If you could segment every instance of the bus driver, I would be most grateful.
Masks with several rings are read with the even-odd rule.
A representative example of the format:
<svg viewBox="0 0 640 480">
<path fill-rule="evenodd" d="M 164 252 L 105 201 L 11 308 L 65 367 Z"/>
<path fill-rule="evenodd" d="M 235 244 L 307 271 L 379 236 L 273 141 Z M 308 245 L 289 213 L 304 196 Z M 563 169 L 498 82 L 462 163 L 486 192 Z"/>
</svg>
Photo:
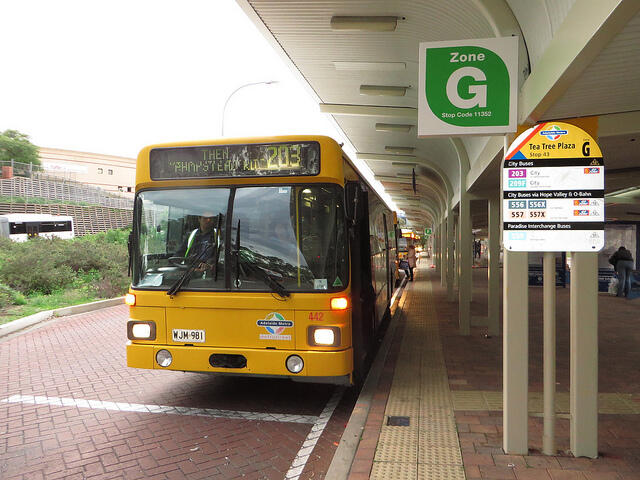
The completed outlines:
<svg viewBox="0 0 640 480">
<path fill-rule="evenodd" d="M 212 264 L 210 260 L 215 254 L 213 246 L 215 239 L 215 225 L 217 217 L 213 212 L 205 212 L 199 218 L 199 228 L 194 229 L 189 235 L 186 240 L 178 251 L 177 256 L 188 258 L 195 258 L 204 254 L 204 250 L 208 248 L 210 250 L 205 256 L 206 262 L 203 258 L 195 270 L 201 272 L 212 268 Z"/>
</svg>

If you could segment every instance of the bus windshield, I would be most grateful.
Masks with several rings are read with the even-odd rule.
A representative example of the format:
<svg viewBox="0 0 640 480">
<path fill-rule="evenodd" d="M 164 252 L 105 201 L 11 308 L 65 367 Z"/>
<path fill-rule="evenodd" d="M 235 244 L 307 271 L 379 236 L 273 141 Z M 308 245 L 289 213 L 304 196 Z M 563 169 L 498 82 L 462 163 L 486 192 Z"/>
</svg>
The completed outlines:
<svg viewBox="0 0 640 480">
<path fill-rule="evenodd" d="M 302 292 L 337 291 L 344 289 L 348 281 L 346 238 L 344 221 L 342 188 L 337 185 L 307 185 L 189 188 L 142 191 L 137 196 L 135 217 L 137 240 L 133 256 L 134 271 L 133 288 L 169 290 L 178 282 L 181 290 L 241 291 Z"/>
</svg>

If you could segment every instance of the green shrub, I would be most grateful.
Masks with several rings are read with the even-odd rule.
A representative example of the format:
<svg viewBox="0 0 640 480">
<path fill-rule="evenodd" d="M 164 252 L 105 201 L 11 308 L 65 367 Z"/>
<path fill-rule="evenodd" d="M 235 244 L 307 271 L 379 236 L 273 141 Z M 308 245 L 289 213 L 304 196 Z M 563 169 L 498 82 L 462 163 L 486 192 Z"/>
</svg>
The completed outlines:
<svg viewBox="0 0 640 480">
<path fill-rule="evenodd" d="M 24 296 L 20 293 L 5 285 L 0 284 L 0 309 L 5 308 L 12 305 L 22 305 L 26 304 L 26 300 Z"/>
<path fill-rule="evenodd" d="M 64 288 L 71 284 L 74 277 L 74 273 L 70 266 L 64 264 L 64 259 L 59 253 L 61 249 L 59 244 L 64 240 L 35 239 L 28 242 L 16 243 L 12 249 L 12 256 L 4 258 L 0 272 L 0 282 L 5 284 L 25 294 L 38 292 L 48 294 L 55 290 Z"/>
<path fill-rule="evenodd" d="M 71 240 L 37 238 L 21 243 L 8 241 L 0 243 L 0 282 L 25 294 L 39 293 L 48 294 L 54 291 L 67 288 L 81 289 L 84 293 L 107 297 L 119 296 L 125 293 L 129 283 L 127 275 L 128 255 L 126 243 L 130 231 L 123 229 L 78 238 Z"/>
</svg>

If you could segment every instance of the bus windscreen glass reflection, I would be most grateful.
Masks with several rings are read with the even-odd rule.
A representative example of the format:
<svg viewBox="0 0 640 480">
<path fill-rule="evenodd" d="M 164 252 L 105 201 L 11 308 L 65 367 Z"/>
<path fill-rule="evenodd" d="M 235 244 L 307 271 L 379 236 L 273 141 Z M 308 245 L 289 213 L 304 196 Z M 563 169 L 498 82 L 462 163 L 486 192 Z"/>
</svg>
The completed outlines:
<svg viewBox="0 0 640 480">
<path fill-rule="evenodd" d="M 183 285 L 183 289 L 224 290 L 281 291 L 280 287 L 289 292 L 338 291 L 346 287 L 348 280 L 342 187 L 336 185 L 238 187 L 233 190 L 233 216 L 228 223 L 227 214 L 232 189 L 226 188 L 208 188 L 141 191 L 136 202 L 137 246 L 134 256 L 133 287 L 168 290 L 195 261 L 197 267 Z"/>
</svg>

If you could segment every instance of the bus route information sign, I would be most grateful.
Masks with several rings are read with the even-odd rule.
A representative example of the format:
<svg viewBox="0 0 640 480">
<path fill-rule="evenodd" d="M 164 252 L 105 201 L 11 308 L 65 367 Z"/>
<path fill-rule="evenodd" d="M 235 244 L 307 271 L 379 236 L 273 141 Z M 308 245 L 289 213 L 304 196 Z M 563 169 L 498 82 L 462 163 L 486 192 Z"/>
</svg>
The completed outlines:
<svg viewBox="0 0 640 480">
<path fill-rule="evenodd" d="M 513 251 L 557 252 L 561 251 L 584 252 L 597 252 L 604 247 L 604 163 L 600 149 L 591 136 L 578 127 L 560 122 L 547 122 L 535 126 L 522 133 L 510 146 L 503 165 L 503 242 L 506 249 Z"/>
</svg>

